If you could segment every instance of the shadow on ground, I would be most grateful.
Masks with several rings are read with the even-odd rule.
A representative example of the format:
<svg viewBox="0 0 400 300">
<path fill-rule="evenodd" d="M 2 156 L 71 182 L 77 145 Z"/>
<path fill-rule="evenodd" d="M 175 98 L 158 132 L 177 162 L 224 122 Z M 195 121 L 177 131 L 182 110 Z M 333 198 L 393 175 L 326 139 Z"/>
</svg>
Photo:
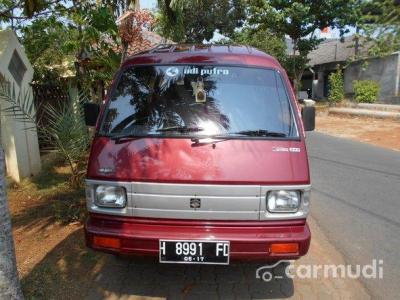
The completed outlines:
<svg viewBox="0 0 400 300">
<path fill-rule="evenodd" d="M 72 232 L 72 233 L 55 247 L 25 276 L 21 280 L 24 294 L 26 299 L 82 299 L 101 269 L 106 259 L 106 255 L 96 253 L 86 248 L 84 241 L 83 230 L 80 228 Z"/>
<path fill-rule="evenodd" d="M 229 266 L 215 266 L 159 264 L 153 260 L 146 259 L 141 261 L 137 259 L 121 261 L 115 260 L 104 266 L 102 270 L 96 278 L 86 299 L 141 299 L 141 297 L 176 299 L 266 299 L 286 298 L 292 296 L 294 292 L 293 283 L 291 279 L 285 277 L 281 279 L 273 279 L 268 283 L 256 278 L 256 270 L 263 265 L 255 264 L 233 264 Z M 276 267 L 273 272 L 277 274 L 282 274 L 283 268 Z"/>
<path fill-rule="evenodd" d="M 33 227 L 39 224 L 43 228 L 52 224 L 56 221 L 63 224 L 67 224 L 71 222 L 80 220 L 84 217 L 85 211 L 85 198 L 83 189 L 77 190 L 69 190 L 67 189 L 63 191 L 57 191 L 56 193 L 43 196 L 41 196 L 39 200 L 35 200 L 36 203 L 18 212 L 15 212 L 12 216 L 12 222 L 14 229 L 18 229 L 22 227 Z M 26 199 L 27 195 L 21 195 L 20 198 L 24 197 L 25 201 L 30 201 L 30 199 Z"/>
<path fill-rule="evenodd" d="M 59 223 L 66 224 L 83 219 L 85 211 L 85 195 L 84 188 L 71 188 L 68 183 L 69 171 L 68 167 L 52 161 L 54 163 L 45 162 L 42 171 L 34 177 L 26 179 L 19 184 L 10 185 L 8 194 L 10 209 L 12 216 L 12 221 L 14 229 L 26 228 L 27 227 L 31 228 L 37 226 L 46 227 L 52 225 L 55 221 Z"/>
<path fill-rule="evenodd" d="M 146 258 L 118 258 L 108 254 L 97 253 L 85 247 L 82 228 L 71 234 L 46 255 L 22 281 L 24 291 L 27 299 L 141 299 L 141 297 L 152 297 L 174 299 L 241 299 L 260 298 L 264 299 L 285 298 L 292 296 L 294 292 L 292 280 L 285 277 L 266 282 L 256 278 L 256 269 L 262 265 L 245 263 L 226 266 L 213 266 L 161 264 L 152 259 Z M 273 271 L 275 275 L 283 274 L 284 265 L 279 265 Z"/>
</svg>

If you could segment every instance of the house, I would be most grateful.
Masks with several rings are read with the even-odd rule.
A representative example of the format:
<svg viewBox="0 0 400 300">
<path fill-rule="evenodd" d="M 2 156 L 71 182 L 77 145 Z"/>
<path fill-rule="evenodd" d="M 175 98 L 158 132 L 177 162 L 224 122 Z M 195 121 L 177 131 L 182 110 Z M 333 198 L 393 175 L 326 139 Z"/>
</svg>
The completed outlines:
<svg viewBox="0 0 400 300">
<path fill-rule="evenodd" d="M 23 178 L 34 175 L 39 172 L 41 168 L 41 164 L 36 126 L 26 122 L 14 119 L 15 117 L 5 113 L 4 109 L 10 107 L 10 103 L 5 100 L 0 94 L 0 111 L 1 119 L 0 123 L 1 135 L 1 143 L 5 153 L 7 173 L 12 179 L 18 182 Z M 14 93 L 14 97 L 22 96 L 26 102 L 33 101 L 32 91 L 30 86 L 33 76 L 33 69 L 27 57 L 14 32 L 10 30 L 4 30 L 0 32 L 0 77 L 2 87 L 9 86 Z"/>
<path fill-rule="evenodd" d="M 302 91 L 310 91 L 311 98 L 317 100 L 322 100 L 327 99 L 329 92 L 329 84 L 328 79 L 330 74 L 336 71 L 338 67 L 343 70 L 344 78 L 344 85 L 346 97 L 350 98 L 354 97 L 353 80 L 373 80 L 379 83 L 381 88 L 379 97 L 379 101 L 385 103 L 393 103 L 400 102 L 399 95 L 400 61 L 400 57 L 398 52 L 392 54 L 387 56 L 356 60 L 355 57 L 365 57 L 371 44 L 360 38 L 359 45 L 356 50 L 354 36 L 349 36 L 342 40 L 338 39 L 328 39 L 322 42 L 316 50 L 312 51 L 309 55 L 309 68 L 306 69 L 302 77 Z"/>
<path fill-rule="evenodd" d="M 127 57 L 142 52 L 147 51 L 161 44 L 172 43 L 174 42 L 165 39 L 153 31 L 152 30 L 152 26 L 154 23 L 154 19 L 150 11 L 140 9 L 140 1 L 136 1 L 132 7 L 124 12 L 116 21 L 119 28 L 119 33 L 122 40 L 128 43 L 126 51 Z M 135 26 L 140 26 L 140 34 L 136 34 L 138 29 L 134 29 Z M 125 50 L 121 49 L 121 53 Z"/>
<path fill-rule="evenodd" d="M 156 33 L 145 28 L 142 31 L 143 40 L 141 42 L 137 41 L 134 41 L 128 45 L 128 56 L 131 56 L 141 52 L 148 51 L 148 50 L 156 47 L 162 44 L 167 44 L 165 43 L 173 44 L 173 42 L 164 38 Z"/>
</svg>

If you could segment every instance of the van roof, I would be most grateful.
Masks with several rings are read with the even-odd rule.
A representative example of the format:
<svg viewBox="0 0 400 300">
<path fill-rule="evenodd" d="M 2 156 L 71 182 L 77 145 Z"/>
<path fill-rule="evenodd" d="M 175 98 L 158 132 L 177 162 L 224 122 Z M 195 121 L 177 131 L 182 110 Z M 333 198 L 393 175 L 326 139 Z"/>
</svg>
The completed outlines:
<svg viewBox="0 0 400 300">
<path fill-rule="evenodd" d="M 202 44 L 198 45 L 186 44 L 163 44 L 149 50 L 127 58 L 122 66 L 137 64 L 168 64 L 191 63 L 218 64 L 224 64 L 247 65 L 268 67 L 277 68 L 281 68 L 281 67 L 277 60 L 271 56 L 253 47 L 238 45 L 208 45 Z"/>
</svg>

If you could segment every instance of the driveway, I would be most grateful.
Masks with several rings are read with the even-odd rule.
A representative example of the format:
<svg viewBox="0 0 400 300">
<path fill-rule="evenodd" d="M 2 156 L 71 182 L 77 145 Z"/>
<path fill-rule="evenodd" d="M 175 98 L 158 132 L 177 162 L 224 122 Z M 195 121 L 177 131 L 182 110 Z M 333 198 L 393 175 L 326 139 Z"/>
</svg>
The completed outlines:
<svg viewBox="0 0 400 300">
<path fill-rule="evenodd" d="M 383 280 L 363 279 L 362 281 L 374 299 L 396 299 L 400 293 L 399 277 L 400 273 L 400 152 L 389 150 L 350 140 L 338 138 L 316 132 L 308 135 L 307 141 L 310 160 L 313 190 L 312 199 L 312 215 L 328 239 L 344 256 L 347 263 L 354 265 L 359 264 L 363 265 L 371 263 L 373 259 L 383 259 Z"/>
</svg>

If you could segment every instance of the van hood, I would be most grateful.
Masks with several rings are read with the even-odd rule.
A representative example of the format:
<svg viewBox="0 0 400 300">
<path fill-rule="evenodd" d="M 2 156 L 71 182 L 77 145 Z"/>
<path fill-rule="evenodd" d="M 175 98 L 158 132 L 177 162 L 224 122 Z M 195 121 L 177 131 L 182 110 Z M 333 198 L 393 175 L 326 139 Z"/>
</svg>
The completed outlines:
<svg viewBox="0 0 400 300">
<path fill-rule="evenodd" d="M 124 141 L 117 143 L 107 137 L 96 137 L 93 142 L 88 167 L 88 178 L 118 181 L 139 181 L 177 183 L 237 184 L 261 184 L 265 185 L 274 184 L 309 184 L 310 180 L 307 155 L 304 141 L 260 140 L 238 139 L 220 141 L 216 140 L 215 147 L 211 144 L 196 145 L 188 138 L 142 138 Z"/>
</svg>

